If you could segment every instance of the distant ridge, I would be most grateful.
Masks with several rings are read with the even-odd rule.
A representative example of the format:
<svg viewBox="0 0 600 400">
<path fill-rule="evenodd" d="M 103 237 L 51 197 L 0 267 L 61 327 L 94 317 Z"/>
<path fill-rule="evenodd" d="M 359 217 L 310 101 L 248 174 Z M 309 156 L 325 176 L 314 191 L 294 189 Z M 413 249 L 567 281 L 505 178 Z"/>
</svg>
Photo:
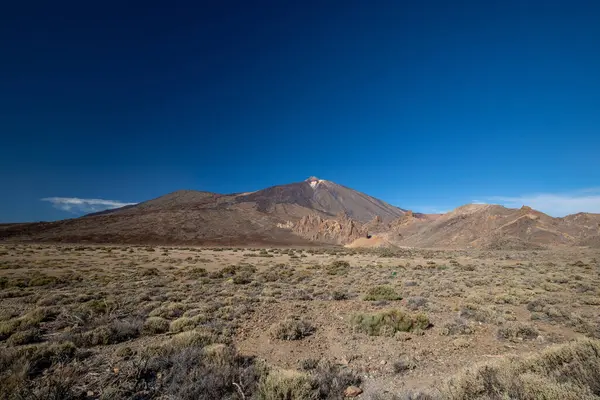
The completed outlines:
<svg viewBox="0 0 600 400">
<path fill-rule="evenodd" d="M 241 246 L 252 245 L 315 245 L 346 244 L 357 246 L 406 246 L 440 248 L 525 249 L 541 249 L 551 246 L 585 246 L 600 247 L 600 214 L 579 213 L 560 218 L 554 218 L 525 206 L 519 209 L 510 209 L 499 205 L 479 204 L 467 204 L 443 215 L 416 213 L 393 206 L 381 200 L 339 184 L 312 176 L 304 181 L 270 187 L 252 192 L 224 194 L 190 190 L 181 190 L 137 204 L 91 214 L 78 218 L 52 222 L 13 224 L 0 224 L 0 240 L 98 243 L 175 244 Z"/>
</svg>

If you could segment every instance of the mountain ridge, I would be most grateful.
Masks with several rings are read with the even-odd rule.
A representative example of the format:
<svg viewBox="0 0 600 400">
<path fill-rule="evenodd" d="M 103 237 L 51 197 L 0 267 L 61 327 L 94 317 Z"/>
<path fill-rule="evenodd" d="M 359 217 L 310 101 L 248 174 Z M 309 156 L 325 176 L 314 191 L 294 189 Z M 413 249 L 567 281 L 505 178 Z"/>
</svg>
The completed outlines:
<svg viewBox="0 0 600 400">
<path fill-rule="evenodd" d="M 600 214 L 578 213 L 559 218 L 555 218 L 526 206 L 514 209 L 492 204 L 465 204 L 445 214 L 414 213 L 334 182 L 314 177 L 302 181 L 269 187 L 251 192 L 224 194 L 193 190 L 179 190 L 137 204 L 90 214 L 77 218 L 51 222 L 12 224 L 0 224 L 0 240 L 17 240 L 104 243 L 154 243 L 212 245 L 243 245 L 260 244 L 283 245 L 350 245 L 358 240 L 363 247 L 376 243 L 394 246 L 455 248 L 474 247 L 491 249 L 504 248 L 540 248 L 559 245 L 600 247 Z M 374 235 L 376 240 L 367 240 Z"/>
</svg>

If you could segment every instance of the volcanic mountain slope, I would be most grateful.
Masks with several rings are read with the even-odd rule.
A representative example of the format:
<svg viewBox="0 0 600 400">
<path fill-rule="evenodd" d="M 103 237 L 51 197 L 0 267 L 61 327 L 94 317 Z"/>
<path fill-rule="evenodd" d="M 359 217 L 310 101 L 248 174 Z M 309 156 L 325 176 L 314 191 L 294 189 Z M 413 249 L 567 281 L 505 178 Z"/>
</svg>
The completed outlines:
<svg viewBox="0 0 600 400">
<path fill-rule="evenodd" d="M 195 191 L 179 191 L 135 205 L 88 215 L 80 218 L 44 223 L 17 224 L 0 227 L 0 238 L 24 240 L 79 242 L 144 243 L 217 244 L 227 245 L 284 244 L 344 243 L 361 234 L 360 224 L 378 215 L 390 221 L 403 215 L 404 211 L 372 197 L 335 183 L 312 177 L 305 181 L 272 187 L 254 192 L 225 195 Z M 307 226 L 317 221 L 328 229 L 327 235 L 317 232 Z M 302 225 L 298 225 L 304 216 L 314 218 Z"/>
<path fill-rule="evenodd" d="M 498 205 L 469 204 L 458 208 L 437 218 L 422 224 L 406 224 L 398 228 L 399 237 L 395 237 L 395 243 L 407 246 L 430 247 L 474 247 L 492 249 L 531 249 L 559 245 L 593 245 L 600 234 L 597 214 L 587 214 L 583 213 L 578 216 L 568 216 L 564 218 L 554 218 L 525 206 L 520 209 L 511 209 Z"/>
<path fill-rule="evenodd" d="M 196 192 L 187 191 L 173 193 L 158 199 L 131 207 L 74 219 L 45 223 L 21 224 L 0 231 L 0 236 L 23 240 L 102 243 L 180 244 L 228 245 L 273 243 L 290 244 L 305 244 L 307 241 L 287 231 L 276 228 L 276 221 L 269 215 L 257 212 L 250 207 L 247 211 L 242 207 L 230 208 L 221 205 L 221 201 L 228 201 L 221 196 Z"/>
<path fill-rule="evenodd" d="M 510 209 L 497 205 L 465 205 L 443 215 L 418 214 L 392 206 L 380 200 L 338 184 L 312 177 L 305 181 L 272 187 L 254 192 L 224 195 L 197 191 L 179 191 L 135 205 L 88 215 L 80 218 L 53 222 L 0 225 L 0 240 L 21 240 L 105 243 L 149 243 L 211 245 L 294 245 L 349 244 L 356 246 L 386 245 L 449 248 L 475 247 L 489 249 L 533 249 L 559 245 L 578 245 L 600 247 L 600 214 L 581 213 L 561 218 L 554 218 L 525 206 L 520 209 Z"/>
<path fill-rule="evenodd" d="M 378 216 L 384 220 L 390 221 L 404 215 L 405 211 L 373 197 L 327 180 L 321 180 L 315 177 L 311 177 L 305 181 L 286 185 L 276 186 L 248 194 L 237 196 L 236 201 L 240 203 L 248 202 L 257 204 L 257 210 L 264 212 L 277 212 L 280 208 L 290 204 L 298 205 L 310 210 L 319 212 L 324 215 L 337 216 L 342 214 L 358 222 L 365 223 Z"/>
</svg>

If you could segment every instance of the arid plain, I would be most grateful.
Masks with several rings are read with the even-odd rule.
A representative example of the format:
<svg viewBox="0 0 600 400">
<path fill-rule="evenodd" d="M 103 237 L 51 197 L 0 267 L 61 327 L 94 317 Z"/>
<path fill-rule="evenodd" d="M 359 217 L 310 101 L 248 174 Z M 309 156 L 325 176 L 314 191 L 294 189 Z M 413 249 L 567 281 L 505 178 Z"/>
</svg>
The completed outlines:
<svg viewBox="0 0 600 400">
<path fill-rule="evenodd" d="M 0 243 L 0 398 L 5 399 L 245 399 L 361 398 L 370 399 L 442 399 L 502 398 L 591 399 L 600 396 L 600 341 L 600 250 L 587 248 L 529 251 L 313 248 L 224 248 Z"/>
</svg>

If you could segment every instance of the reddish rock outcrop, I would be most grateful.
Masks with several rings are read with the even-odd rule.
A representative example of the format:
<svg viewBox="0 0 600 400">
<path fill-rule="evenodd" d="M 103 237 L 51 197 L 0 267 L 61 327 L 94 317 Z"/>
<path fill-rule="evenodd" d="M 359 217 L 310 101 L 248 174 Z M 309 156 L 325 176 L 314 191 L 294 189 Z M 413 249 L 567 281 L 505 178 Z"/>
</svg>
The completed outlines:
<svg viewBox="0 0 600 400">
<path fill-rule="evenodd" d="M 311 214 L 303 217 L 296 223 L 292 229 L 293 232 L 307 239 L 315 241 L 343 244 L 349 243 L 360 237 L 366 236 L 366 231 L 362 225 L 345 215 L 340 215 L 336 218 L 326 219 L 320 216 Z"/>
</svg>

